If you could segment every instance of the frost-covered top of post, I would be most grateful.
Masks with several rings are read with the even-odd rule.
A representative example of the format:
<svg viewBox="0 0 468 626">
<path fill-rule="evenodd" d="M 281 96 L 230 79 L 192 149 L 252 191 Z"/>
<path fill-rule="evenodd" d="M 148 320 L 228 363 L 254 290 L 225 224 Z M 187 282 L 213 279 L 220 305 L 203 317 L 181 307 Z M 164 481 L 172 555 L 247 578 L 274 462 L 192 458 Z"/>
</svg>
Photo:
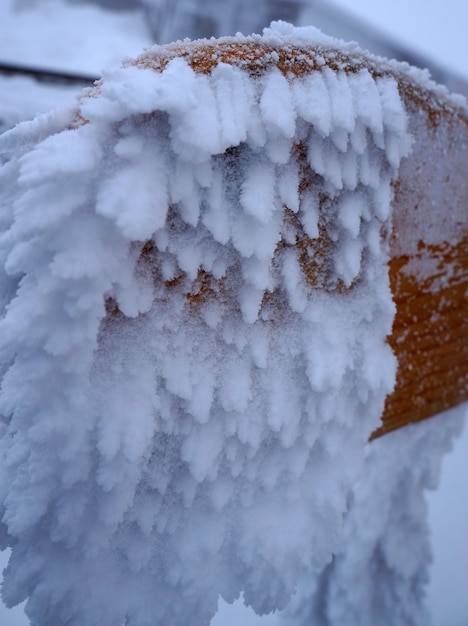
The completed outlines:
<svg viewBox="0 0 468 626">
<path fill-rule="evenodd" d="M 348 493 L 360 471 L 367 437 L 377 425 L 386 394 L 392 389 L 396 363 L 384 339 L 391 330 L 393 307 L 386 266 L 393 179 L 410 146 L 404 107 L 394 77 L 356 60 L 341 63 L 343 55 L 354 50 L 311 30 L 278 23 L 258 36 L 151 49 L 138 59 L 106 73 L 95 89 L 82 97 L 76 110 L 56 112 L 21 125 L 0 138 L 0 149 L 9 156 L 0 173 L 0 298 L 1 450 L 0 495 L 4 543 L 14 546 L 3 593 L 11 604 L 29 597 L 28 610 L 36 624 L 209 624 L 219 593 L 230 601 L 240 592 L 260 612 L 285 606 L 304 570 L 322 567 L 339 547 Z"/>
</svg>

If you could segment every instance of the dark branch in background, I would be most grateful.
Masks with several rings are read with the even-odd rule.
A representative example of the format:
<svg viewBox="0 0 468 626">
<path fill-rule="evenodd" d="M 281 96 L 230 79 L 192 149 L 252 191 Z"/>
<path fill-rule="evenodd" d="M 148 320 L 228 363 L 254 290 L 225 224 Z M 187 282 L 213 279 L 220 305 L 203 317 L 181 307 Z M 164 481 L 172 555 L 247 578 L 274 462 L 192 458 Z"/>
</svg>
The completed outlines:
<svg viewBox="0 0 468 626">
<path fill-rule="evenodd" d="M 33 78 L 40 82 L 52 84 L 75 85 L 90 86 L 93 82 L 97 80 L 97 76 L 89 76 L 52 70 L 21 66 L 8 63 L 0 62 L 0 74 L 15 76 L 28 76 Z"/>
</svg>

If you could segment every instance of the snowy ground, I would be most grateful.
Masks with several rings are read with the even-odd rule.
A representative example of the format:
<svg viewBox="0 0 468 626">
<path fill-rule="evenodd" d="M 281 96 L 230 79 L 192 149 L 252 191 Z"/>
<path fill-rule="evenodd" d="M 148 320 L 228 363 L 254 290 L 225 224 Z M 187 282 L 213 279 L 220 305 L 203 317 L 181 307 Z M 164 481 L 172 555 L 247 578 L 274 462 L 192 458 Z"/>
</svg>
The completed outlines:
<svg viewBox="0 0 468 626">
<path fill-rule="evenodd" d="M 108 13 L 91 6 L 68 5 L 66 11 L 59 1 L 45 2 L 33 12 L 24 11 L 12 17 L 13 0 L 3 0 L 0 7 L 0 60 L 74 71 L 99 75 L 101 69 L 123 56 L 132 55 L 151 42 L 141 14 L 112 15 L 110 23 Z M 468 545 L 465 534 L 468 523 L 467 468 L 468 428 L 453 449 L 455 451 L 444 460 L 440 489 L 429 496 L 435 560 L 429 592 L 429 604 L 434 617 L 434 626 L 468 626 L 468 567 Z M 426 2 L 422 13 L 419 2 L 400 0 L 384 3 L 376 3 L 369 0 L 355 0 L 351 7 L 346 0 L 334 0 L 336 4 L 356 14 L 427 55 L 468 77 L 468 64 L 459 61 L 468 58 L 468 42 L 466 35 L 468 8 L 464 0 L 453 0 L 442 4 L 436 0 Z M 28 79 L 0 77 L 0 120 L 5 119 L 11 124 L 42 111 L 71 102 L 77 89 L 60 90 L 37 85 Z M 222 606 L 211 626 L 275 625 L 276 617 L 258 618 L 238 604 L 233 607 Z M 22 626 L 27 623 L 20 607 L 9 611 L 0 606 L 0 623 L 10 626 Z M 56 34 L 59 23 L 61 36 Z"/>
</svg>

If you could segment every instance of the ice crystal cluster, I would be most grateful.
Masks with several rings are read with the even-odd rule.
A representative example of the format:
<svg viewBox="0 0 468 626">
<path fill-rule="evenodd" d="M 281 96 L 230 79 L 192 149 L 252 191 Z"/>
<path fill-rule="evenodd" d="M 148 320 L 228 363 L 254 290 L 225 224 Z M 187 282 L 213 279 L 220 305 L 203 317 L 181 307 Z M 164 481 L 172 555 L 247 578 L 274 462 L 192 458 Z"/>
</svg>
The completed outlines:
<svg viewBox="0 0 468 626">
<path fill-rule="evenodd" d="M 429 565 L 432 559 L 427 518 L 426 490 L 437 488 L 442 456 L 451 450 L 453 439 L 458 436 L 468 413 L 467 403 L 446 411 L 435 419 L 407 426 L 369 444 L 366 450 L 365 466 L 361 477 L 351 492 L 344 522 L 344 537 L 343 548 L 323 570 L 306 574 L 299 583 L 297 594 L 281 619 L 281 626 L 394 626 L 402 624 L 406 626 L 426 626 L 433 623 L 425 605 L 425 597 Z"/>
<path fill-rule="evenodd" d="M 0 141 L 5 162 L 1 171 L 0 297 L 1 451 L 0 493 L 2 544 L 13 546 L 2 593 L 10 605 L 28 598 L 26 610 L 34 625 L 113 626 L 207 626 L 216 611 L 218 594 L 231 602 L 242 591 L 246 602 L 262 613 L 287 606 L 301 575 L 327 565 L 344 540 L 343 517 L 351 490 L 363 466 L 366 440 L 379 421 L 385 397 L 394 384 L 395 360 L 385 340 L 394 312 L 386 267 L 392 180 L 410 144 L 403 105 L 392 77 L 373 78 L 365 68 L 353 74 L 324 68 L 296 78 L 274 67 L 257 75 L 219 62 L 209 74 L 196 73 L 184 59 L 176 58 L 161 72 L 130 64 L 107 73 L 98 89 L 80 102 L 79 110 L 57 111 L 5 133 Z M 342 45 L 313 30 L 276 23 L 260 37 L 234 40 L 274 46 Z"/>
</svg>

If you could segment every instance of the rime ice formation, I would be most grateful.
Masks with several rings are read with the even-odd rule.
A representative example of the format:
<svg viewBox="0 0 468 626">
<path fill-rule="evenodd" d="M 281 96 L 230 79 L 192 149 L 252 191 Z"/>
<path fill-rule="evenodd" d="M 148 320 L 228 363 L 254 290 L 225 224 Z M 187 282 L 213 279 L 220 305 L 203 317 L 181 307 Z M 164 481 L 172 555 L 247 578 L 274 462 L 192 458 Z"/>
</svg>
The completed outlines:
<svg viewBox="0 0 468 626">
<path fill-rule="evenodd" d="M 431 555 L 427 522 L 427 505 L 424 495 L 425 490 L 436 488 L 439 478 L 441 457 L 451 449 L 452 441 L 459 433 L 468 414 L 468 404 L 466 403 L 433 419 L 407 426 L 373 442 L 367 448 L 364 474 L 352 490 L 344 524 L 344 548 L 323 571 L 306 575 L 300 583 L 298 594 L 284 615 L 281 624 L 293 626 L 370 626 L 374 624 L 381 626 L 426 626 L 432 622 L 424 603 L 425 592 Z"/>
<path fill-rule="evenodd" d="M 366 441 L 378 421 L 395 376 L 395 361 L 385 341 L 394 313 L 386 267 L 392 179 L 410 146 L 405 113 L 393 78 L 326 69 L 296 79 L 274 68 L 254 78 L 239 68 L 220 63 L 208 74 L 196 74 L 183 59 L 173 59 L 162 73 L 130 65 L 108 72 L 98 90 L 80 102 L 80 111 L 58 111 L 3 134 L 0 147 L 8 159 L 1 171 L 1 280 L 0 363 L 2 382 L 0 495 L 3 545 L 13 546 L 2 593 L 10 606 L 28 598 L 26 610 L 33 624 L 170 626 L 208 625 L 221 595 L 230 602 L 240 594 L 261 614 L 287 605 L 299 579 L 312 568 L 322 569 L 342 546 L 347 498 L 362 469 Z M 315 44 L 342 45 L 314 31 L 279 23 L 248 41 L 278 46 Z"/>
</svg>

